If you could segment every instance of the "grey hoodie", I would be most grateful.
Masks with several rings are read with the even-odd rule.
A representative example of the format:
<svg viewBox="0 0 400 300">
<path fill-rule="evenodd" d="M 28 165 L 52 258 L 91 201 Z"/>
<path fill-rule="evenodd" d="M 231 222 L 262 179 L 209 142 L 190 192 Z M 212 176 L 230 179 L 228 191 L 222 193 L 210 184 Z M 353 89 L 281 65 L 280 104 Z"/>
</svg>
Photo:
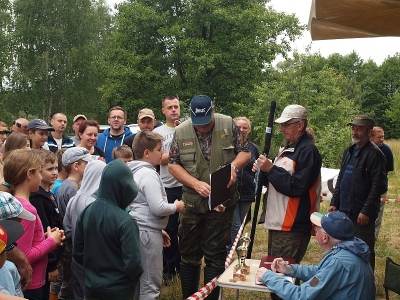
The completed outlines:
<svg viewBox="0 0 400 300">
<path fill-rule="evenodd" d="M 98 190 L 100 182 L 102 172 L 106 165 L 105 161 L 99 160 L 94 160 L 89 162 L 85 169 L 81 184 L 81 185 L 75 196 L 74 196 L 69 200 L 63 222 L 65 233 L 67 237 L 71 237 L 72 241 L 74 241 L 74 236 L 75 228 L 77 220 L 84 209 L 95 200 L 93 194 Z"/>
<path fill-rule="evenodd" d="M 176 207 L 174 203 L 169 204 L 167 198 L 164 187 L 159 175 L 151 164 L 145 161 L 135 160 L 137 161 L 132 161 L 127 164 L 133 174 L 134 180 L 138 188 L 138 195 L 129 206 L 130 214 L 136 221 L 140 229 L 162 230 L 166 227 L 168 220 L 168 216 L 176 212 Z"/>
</svg>

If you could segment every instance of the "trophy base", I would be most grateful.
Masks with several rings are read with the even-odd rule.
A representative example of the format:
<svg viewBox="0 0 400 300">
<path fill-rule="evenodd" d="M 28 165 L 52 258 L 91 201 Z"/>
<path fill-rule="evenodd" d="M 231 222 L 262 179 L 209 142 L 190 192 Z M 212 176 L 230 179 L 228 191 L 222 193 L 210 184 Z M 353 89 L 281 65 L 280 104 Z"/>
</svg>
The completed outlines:
<svg viewBox="0 0 400 300">
<path fill-rule="evenodd" d="M 242 272 L 238 271 L 234 273 L 233 272 L 233 277 L 231 281 L 233 282 L 242 281 L 246 281 L 246 275 L 241 273 Z"/>
<path fill-rule="evenodd" d="M 246 281 L 246 275 L 249 275 L 250 273 L 250 266 L 245 265 L 243 266 L 236 265 L 234 268 L 234 270 L 232 282 L 242 281 Z"/>
<path fill-rule="evenodd" d="M 236 265 L 234 269 L 234 271 L 235 273 L 239 271 L 242 274 L 246 275 L 250 274 L 250 266 L 246 265 L 241 266 L 237 265 Z"/>
</svg>

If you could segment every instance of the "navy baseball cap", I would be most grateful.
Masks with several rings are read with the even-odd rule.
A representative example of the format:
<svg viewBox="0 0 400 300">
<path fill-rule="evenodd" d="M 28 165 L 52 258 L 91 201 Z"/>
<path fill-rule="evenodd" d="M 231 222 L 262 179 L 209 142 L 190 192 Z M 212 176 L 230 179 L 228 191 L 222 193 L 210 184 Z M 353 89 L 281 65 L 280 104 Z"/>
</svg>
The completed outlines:
<svg viewBox="0 0 400 300">
<path fill-rule="evenodd" d="M 54 131 L 54 128 L 48 125 L 44 120 L 40 119 L 34 119 L 28 123 L 28 129 L 37 129 L 50 131 Z"/>
<path fill-rule="evenodd" d="M 339 211 L 335 211 L 324 214 L 317 212 L 312 213 L 310 217 L 311 222 L 315 225 L 323 228 L 327 234 L 338 240 L 350 240 L 354 238 L 354 234 L 353 223 L 348 217 L 345 213 Z"/>
<path fill-rule="evenodd" d="M 192 124 L 196 126 L 197 125 L 206 125 L 210 123 L 212 119 L 213 106 L 212 101 L 210 97 L 205 95 L 197 95 L 192 98 L 190 103 L 190 107 Z"/>
</svg>

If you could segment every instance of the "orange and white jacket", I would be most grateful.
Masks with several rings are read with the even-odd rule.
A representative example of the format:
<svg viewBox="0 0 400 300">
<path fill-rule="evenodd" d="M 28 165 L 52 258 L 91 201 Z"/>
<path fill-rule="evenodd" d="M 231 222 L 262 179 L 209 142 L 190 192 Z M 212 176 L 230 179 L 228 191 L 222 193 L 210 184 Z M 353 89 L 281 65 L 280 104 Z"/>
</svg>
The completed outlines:
<svg viewBox="0 0 400 300">
<path fill-rule="evenodd" d="M 319 210 L 319 205 L 321 184 L 320 179 L 321 157 L 316 147 L 311 139 L 305 133 L 295 145 L 291 145 L 281 148 L 272 168 L 268 173 L 262 173 L 265 179 L 264 184 L 268 183 L 268 195 L 266 209 L 265 227 L 270 230 L 311 232 L 310 214 L 315 211 Z"/>
</svg>

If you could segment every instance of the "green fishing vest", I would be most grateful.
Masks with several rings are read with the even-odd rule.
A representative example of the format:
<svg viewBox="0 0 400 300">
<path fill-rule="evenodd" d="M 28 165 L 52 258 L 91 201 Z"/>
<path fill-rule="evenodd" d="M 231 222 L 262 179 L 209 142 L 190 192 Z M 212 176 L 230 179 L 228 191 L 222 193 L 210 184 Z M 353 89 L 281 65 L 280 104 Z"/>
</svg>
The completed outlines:
<svg viewBox="0 0 400 300">
<path fill-rule="evenodd" d="M 209 162 L 204 158 L 200 148 L 199 142 L 193 127 L 191 120 L 187 120 L 177 127 L 175 132 L 176 138 L 180 152 L 180 163 L 189 174 L 198 179 L 209 184 L 210 182 L 210 174 L 223 165 L 231 163 L 235 157 L 234 148 L 234 141 L 232 129 L 233 121 L 231 117 L 216 113 L 214 114 L 215 124 L 212 135 L 211 152 L 211 157 Z M 208 211 L 208 199 L 200 196 L 197 192 L 190 188 L 183 186 L 183 198 L 187 209 L 200 213 L 204 213 Z M 227 207 L 234 205 L 237 199 L 236 184 L 231 190 L 232 198 L 223 204 Z"/>
</svg>

